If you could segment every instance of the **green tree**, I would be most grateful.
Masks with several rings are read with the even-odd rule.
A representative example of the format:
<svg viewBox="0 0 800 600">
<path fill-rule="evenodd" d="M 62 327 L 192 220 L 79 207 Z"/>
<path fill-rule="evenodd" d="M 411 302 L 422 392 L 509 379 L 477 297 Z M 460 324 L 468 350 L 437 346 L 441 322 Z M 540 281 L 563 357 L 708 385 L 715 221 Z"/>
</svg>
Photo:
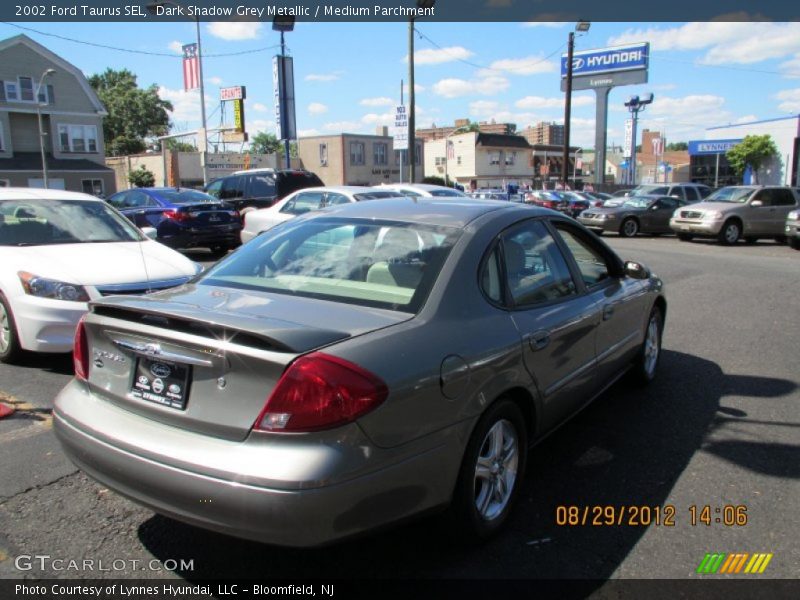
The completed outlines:
<svg viewBox="0 0 800 600">
<path fill-rule="evenodd" d="M 283 151 L 283 144 L 274 134 L 265 132 L 260 132 L 253 136 L 250 142 L 250 151 L 256 154 L 268 154 L 279 153 Z"/>
<path fill-rule="evenodd" d="M 754 182 L 758 184 L 758 170 L 771 158 L 778 155 L 777 147 L 769 134 L 763 135 L 748 135 L 738 144 L 729 150 L 726 154 L 727 159 L 729 163 L 739 177 L 743 176 L 748 166 L 752 169 Z"/>
<path fill-rule="evenodd" d="M 98 95 L 109 114 L 104 118 L 103 127 L 106 155 L 118 156 L 142 152 L 148 147 L 145 139 L 168 133 L 170 124 L 167 111 L 173 109 L 172 103 L 159 98 L 155 84 L 143 90 L 138 86 L 136 75 L 126 69 L 117 71 L 109 68 L 103 73 L 92 75 L 89 79 L 89 83 Z"/>
<path fill-rule="evenodd" d="M 197 148 L 193 144 L 179 141 L 173 138 L 165 139 L 163 146 L 167 149 L 172 151 L 183 152 L 196 152 Z"/>
<path fill-rule="evenodd" d="M 139 168 L 131 170 L 128 176 L 129 183 L 134 187 L 153 187 L 155 184 L 155 175 L 141 164 Z"/>
<path fill-rule="evenodd" d="M 668 151 L 688 151 L 688 142 L 676 142 L 667 144 L 666 149 Z"/>
</svg>

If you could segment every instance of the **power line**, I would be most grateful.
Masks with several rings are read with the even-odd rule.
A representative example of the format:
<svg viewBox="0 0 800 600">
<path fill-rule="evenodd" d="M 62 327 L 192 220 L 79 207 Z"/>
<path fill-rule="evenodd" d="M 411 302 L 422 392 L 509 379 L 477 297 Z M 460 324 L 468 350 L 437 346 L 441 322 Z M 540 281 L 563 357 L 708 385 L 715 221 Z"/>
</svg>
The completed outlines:
<svg viewBox="0 0 800 600">
<path fill-rule="evenodd" d="M 6 22 L 2 22 L 3 24 L 41 35 L 88 46 L 128 53 L 135 54 L 164 57 L 176 59 L 182 59 L 181 55 L 176 53 L 156 52 L 126 48 L 96 43 L 42 31 L 14 23 Z M 214 58 L 238 56 L 257 53 L 279 48 L 280 44 L 260 48 L 226 53 L 203 53 L 203 58 Z"/>
<path fill-rule="evenodd" d="M 474 68 L 483 69 L 500 73 L 514 73 L 514 69 L 500 69 L 484 66 L 467 60 L 454 55 L 448 51 L 448 49 L 443 47 L 428 36 L 415 27 L 414 30 L 421 38 L 426 40 L 432 45 L 457 61 L 465 64 Z M 567 44 L 561 44 L 559 47 L 548 55 L 533 63 L 525 65 L 525 69 L 530 68 L 545 62 L 561 51 Z"/>
</svg>

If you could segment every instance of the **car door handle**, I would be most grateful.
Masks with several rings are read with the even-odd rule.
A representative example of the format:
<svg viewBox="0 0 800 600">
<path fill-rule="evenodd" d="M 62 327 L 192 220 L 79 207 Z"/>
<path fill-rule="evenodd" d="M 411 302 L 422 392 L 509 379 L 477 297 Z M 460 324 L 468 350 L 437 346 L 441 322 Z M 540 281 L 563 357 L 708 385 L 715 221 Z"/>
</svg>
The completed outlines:
<svg viewBox="0 0 800 600">
<path fill-rule="evenodd" d="M 614 308 L 613 305 L 606 305 L 603 309 L 603 314 L 602 316 L 603 320 L 607 320 L 611 318 L 612 317 L 614 312 Z"/>
<path fill-rule="evenodd" d="M 547 331 L 538 331 L 530 335 L 529 339 L 529 343 L 533 351 L 541 350 L 548 346 L 550 342 L 550 333 Z"/>
</svg>

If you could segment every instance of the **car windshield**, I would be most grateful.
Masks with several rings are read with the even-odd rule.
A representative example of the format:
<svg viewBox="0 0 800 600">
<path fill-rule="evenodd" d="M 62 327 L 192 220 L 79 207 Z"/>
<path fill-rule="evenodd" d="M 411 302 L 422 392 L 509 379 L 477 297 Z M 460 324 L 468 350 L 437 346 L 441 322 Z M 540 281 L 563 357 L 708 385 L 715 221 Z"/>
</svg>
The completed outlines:
<svg viewBox="0 0 800 600">
<path fill-rule="evenodd" d="M 456 228 L 318 216 L 314 218 L 289 221 L 270 230 L 209 270 L 198 283 L 202 285 L 221 286 L 299 296 L 414 313 L 422 306 L 452 247 L 462 232 Z"/>
<path fill-rule="evenodd" d="M 753 192 L 755 188 L 726 187 L 716 191 L 703 200 L 706 202 L 721 202 L 742 203 L 746 202 L 749 197 Z"/>
<path fill-rule="evenodd" d="M 18 200 L 0 200 L 0 246 L 27 246 L 61 244 L 127 242 L 136 242 L 144 239 L 138 230 L 126 219 L 102 201 L 80 200 L 22 199 Z"/>
<path fill-rule="evenodd" d="M 635 188 L 631 191 L 631 195 L 668 195 L 668 187 L 662 186 L 647 185 L 643 185 Z"/>
<path fill-rule="evenodd" d="M 636 208 L 638 209 L 643 208 L 647 208 L 653 201 L 648 198 L 629 198 L 623 202 L 622 207 L 625 208 Z"/>
<path fill-rule="evenodd" d="M 171 203 L 177 205 L 183 205 L 207 203 L 219 203 L 219 200 L 209 194 L 195 190 L 187 189 L 179 190 L 157 190 L 156 193 Z"/>
</svg>

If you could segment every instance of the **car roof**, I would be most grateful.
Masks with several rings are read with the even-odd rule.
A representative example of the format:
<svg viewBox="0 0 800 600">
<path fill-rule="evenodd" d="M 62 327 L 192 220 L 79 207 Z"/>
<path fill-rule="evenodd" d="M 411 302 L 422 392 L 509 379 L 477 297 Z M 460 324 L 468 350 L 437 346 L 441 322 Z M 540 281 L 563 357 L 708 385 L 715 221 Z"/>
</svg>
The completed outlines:
<svg viewBox="0 0 800 600">
<path fill-rule="evenodd" d="M 431 184 L 415 183 L 390 183 L 388 184 L 382 184 L 381 188 L 382 187 L 401 187 L 414 189 L 418 189 L 428 191 L 444 189 L 459 191 L 454 188 L 451 188 L 447 186 L 443 186 Z"/>
<path fill-rule="evenodd" d="M 83 193 L 52 189 L 18 187 L 5 187 L 0 189 L 0 200 L 48 199 L 51 200 L 91 200 L 99 202 L 104 202 L 100 198 Z"/>
<path fill-rule="evenodd" d="M 383 199 L 379 202 L 353 203 L 337 206 L 314 213 L 316 215 L 333 215 L 340 217 L 375 219 L 427 225 L 455 227 L 462 228 L 477 218 L 489 213 L 497 211 L 517 210 L 532 217 L 553 214 L 549 210 L 531 206 L 522 206 L 517 203 L 503 203 L 490 200 L 486 201 L 467 198 L 462 200 L 449 198 L 445 199 L 435 197 L 429 198 L 425 197 L 411 198 L 399 197 Z"/>
</svg>

